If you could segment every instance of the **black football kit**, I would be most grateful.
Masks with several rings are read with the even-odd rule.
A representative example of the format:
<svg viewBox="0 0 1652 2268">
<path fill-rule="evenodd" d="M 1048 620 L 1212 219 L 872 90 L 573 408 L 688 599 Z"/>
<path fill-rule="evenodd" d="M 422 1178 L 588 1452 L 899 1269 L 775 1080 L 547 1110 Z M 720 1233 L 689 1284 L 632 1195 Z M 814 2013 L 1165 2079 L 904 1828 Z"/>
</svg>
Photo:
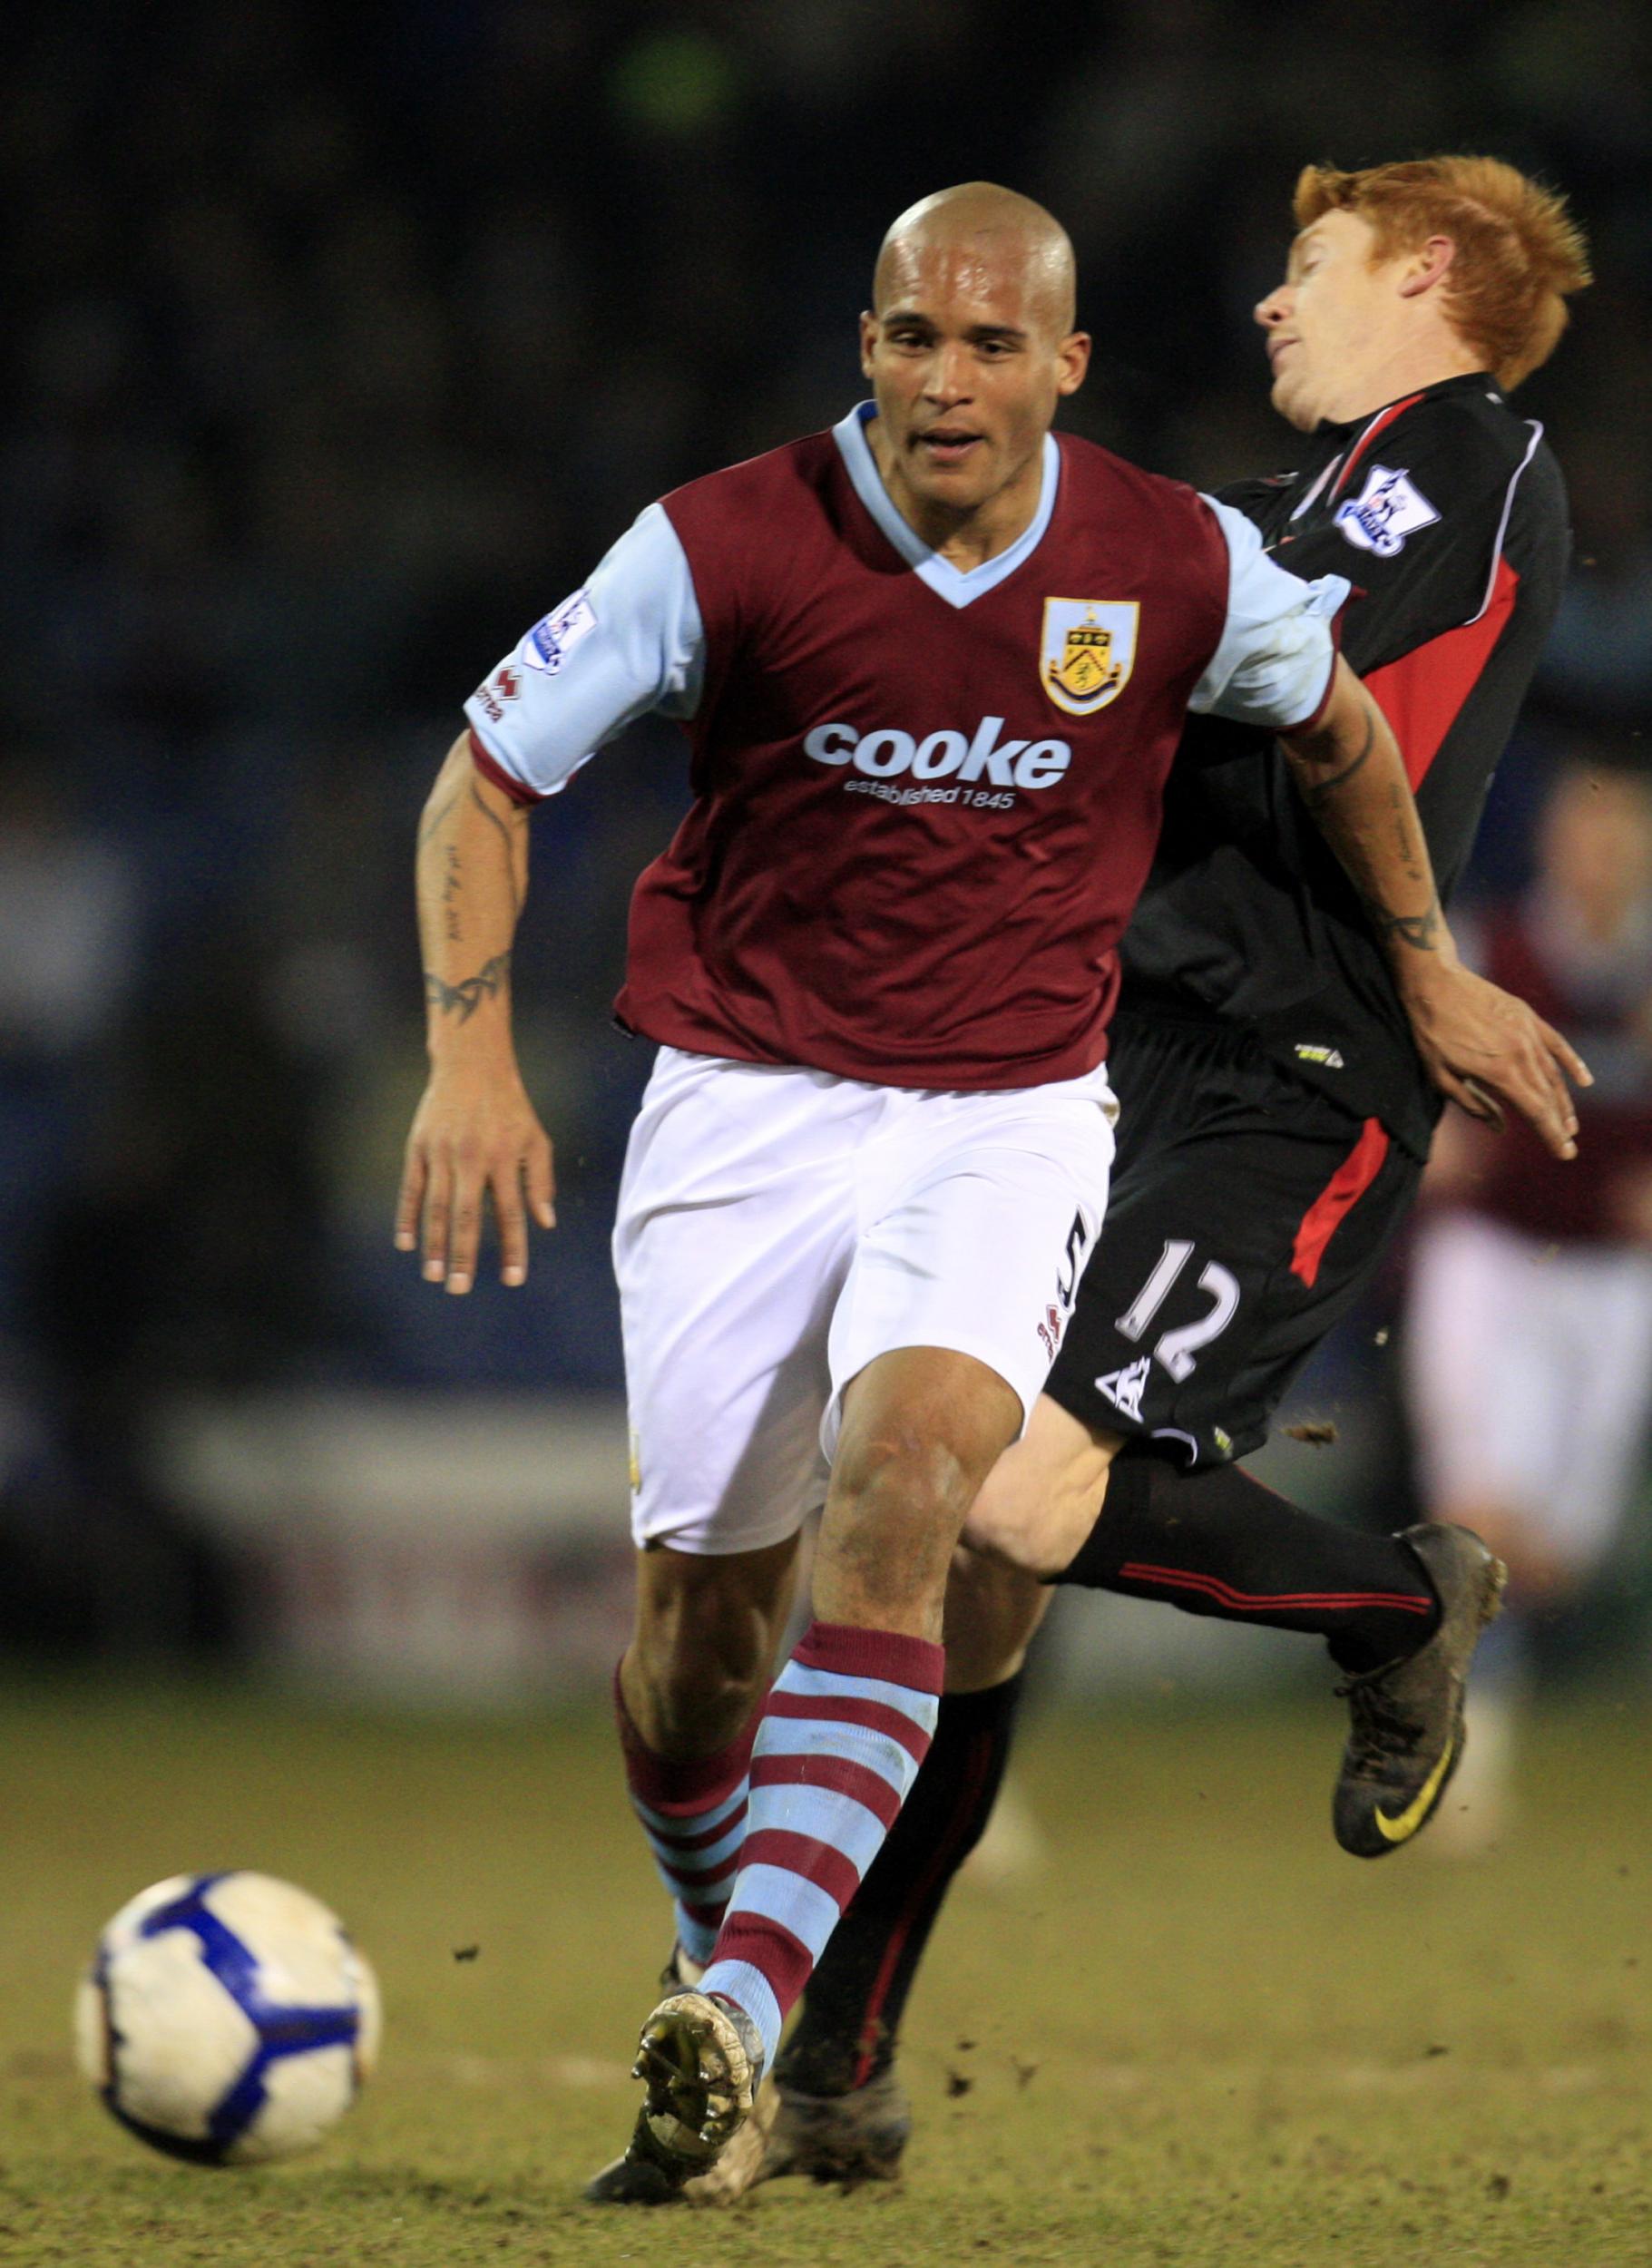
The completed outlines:
<svg viewBox="0 0 1652 2268">
<path fill-rule="evenodd" d="M 1124 982 L 1110 1060 L 1121 1105 L 1119 1157 L 1105 1222 L 1046 1392 L 1083 1421 L 1195 1464 L 1219 1463 L 1259 1446 L 1279 1398 L 1308 1354 L 1357 1297 L 1414 1191 L 1442 1102 L 1427 1077 L 1360 900 L 1307 813 L 1277 744 L 1238 728 L 1195 720 L 1169 779 L 1159 855 L 1123 947 Z M 1569 543 L 1563 480 L 1538 425 L 1515 415 L 1485 375 L 1450 378 L 1348 425 L 1322 425 L 1306 443 L 1300 470 L 1223 492 L 1259 526 L 1271 554 L 1305 578 L 1338 572 L 1356 586 L 1343 616 L 1343 650 L 1392 723 L 1407 767 L 1443 900 L 1465 865 L 1485 796 L 1559 602 Z"/>
</svg>

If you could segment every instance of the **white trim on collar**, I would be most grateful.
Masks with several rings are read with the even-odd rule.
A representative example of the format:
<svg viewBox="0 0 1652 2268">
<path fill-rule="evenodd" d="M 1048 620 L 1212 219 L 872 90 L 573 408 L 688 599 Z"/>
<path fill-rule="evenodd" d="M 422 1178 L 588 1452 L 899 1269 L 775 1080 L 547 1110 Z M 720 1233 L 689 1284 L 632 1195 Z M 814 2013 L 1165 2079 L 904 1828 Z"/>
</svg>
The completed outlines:
<svg viewBox="0 0 1652 2268">
<path fill-rule="evenodd" d="M 881 532 L 922 580 L 944 601 L 960 610 L 1000 585 L 1022 565 L 1041 543 L 1053 513 L 1061 475 L 1061 452 L 1051 434 L 1043 438 L 1040 502 L 1030 524 L 1012 546 L 969 571 L 961 570 L 926 545 L 896 508 L 885 486 L 865 430 L 875 412 L 875 404 L 863 401 L 832 429 L 855 492 Z"/>
</svg>

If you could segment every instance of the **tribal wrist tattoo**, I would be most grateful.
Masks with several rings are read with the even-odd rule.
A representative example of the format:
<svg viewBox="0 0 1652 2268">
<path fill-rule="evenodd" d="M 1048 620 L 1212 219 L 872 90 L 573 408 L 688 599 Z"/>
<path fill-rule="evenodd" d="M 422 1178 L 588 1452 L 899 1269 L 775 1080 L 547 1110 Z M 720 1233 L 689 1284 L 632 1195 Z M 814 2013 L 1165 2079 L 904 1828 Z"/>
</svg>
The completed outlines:
<svg viewBox="0 0 1652 2268">
<path fill-rule="evenodd" d="M 501 994 L 508 982 L 512 956 L 508 950 L 491 958 L 476 974 L 453 984 L 427 970 L 424 975 L 425 1001 L 445 1015 L 455 1015 L 461 1023 L 469 1021 L 484 1000 Z"/>
<path fill-rule="evenodd" d="M 1438 951 L 1442 916 L 1437 897 L 1422 913 L 1396 915 L 1368 897 L 1364 902 L 1371 924 L 1383 940 L 1393 939 L 1417 951 L 1432 953 Z"/>
</svg>

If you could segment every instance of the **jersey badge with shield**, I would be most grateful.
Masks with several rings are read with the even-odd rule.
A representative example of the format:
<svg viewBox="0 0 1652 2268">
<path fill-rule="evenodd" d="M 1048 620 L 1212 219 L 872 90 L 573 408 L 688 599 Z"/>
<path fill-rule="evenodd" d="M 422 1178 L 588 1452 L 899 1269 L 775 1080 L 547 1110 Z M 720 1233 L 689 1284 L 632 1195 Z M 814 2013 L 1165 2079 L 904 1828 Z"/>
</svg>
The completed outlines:
<svg viewBox="0 0 1652 2268">
<path fill-rule="evenodd" d="M 1135 659 L 1139 608 L 1136 601 L 1100 601 L 1051 598 L 1045 601 L 1041 653 L 1041 676 L 1049 697 L 1067 712 L 1084 717 L 1110 704 L 1128 684 Z"/>
</svg>

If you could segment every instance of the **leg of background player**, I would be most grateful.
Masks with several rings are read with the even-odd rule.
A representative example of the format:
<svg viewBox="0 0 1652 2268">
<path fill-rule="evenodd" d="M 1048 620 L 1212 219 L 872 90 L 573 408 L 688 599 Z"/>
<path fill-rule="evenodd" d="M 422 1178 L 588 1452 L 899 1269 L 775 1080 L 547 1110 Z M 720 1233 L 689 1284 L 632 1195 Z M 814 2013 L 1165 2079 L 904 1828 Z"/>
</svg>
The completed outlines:
<svg viewBox="0 0 1652 2268">
<path fill-rule="evenodd" d="M 1430 1522 L 1393 1537 L 1372 1536 L 1307 1514 L 1228 1465 L 1187 1473 L 1149 1455 L 1117 1457 L 1095 1535 L 1071 1558 L 1043 1560 L 1052 1578 L 1175 1602 L 1194 1612 L 1321 1634 L 1347 1677 L 1339 1690 L 1350 1704 L 1351 1728 L 1333 1802 L 1334 1832 L 1344 1850 L 1367 1859 L 1384 1855 L 1414 1837 L 1435 1814 L 1462 1753 L 1466 1677 L 1481 1634 L 1498 1614 L 1507 1569 L 1470 1530 Z M 973 1507 L 969 1537 L 979 1545 L 1006 1498 L 1013 1504 L 1002 1531 L 1024 1550 L 1037 1530 L 1037 1513 L 1015 1497 L 1037 1499 L 1041 1458 L 1059 1480 L 1074 1422 L 1045 1396 L 1030 1428 Z M 1086 1457 L 1107 1442 L 1091 1435 Z"/>
<path fill-rule="evenodd" d="M 1234 1465 L 1188 1472 L 1151 1455 L 1124 1455 L 1113 1466 L 1100 1520 L 1059 1581 L 1172 1603 L 1191 1613 L 1323 1635 L 1338 1667 L 1357 1673 L 1417 1651 L 1439 1625 L 1439 1602 L 1430 1579 L 1408 1546 L 1396 1536 L 1374 1535 L 1305 1511 Z"/>
<path fill-rule="evenodd" d="M 945 1614 L 946 1684 L 929 1754 L 907 1803 L 826 1949 L 810 1981 L 797 2024 L 775 2071 L 787 2097 L 764 2172 L 824 2172 L 845 2141 L 834 2133 L 824 2166 L 810 2153 L 806 2098 L 841 2097 L 884 2077 L 894 2059 L 904 2005 L 935 1919 L 953 1880 L 982 1837 L 1008 1761 L 1025 1650 L 1051 1598 L 1038 1580 L 961 1549 L 949 1579 Z M 892 2171 L 906 2130 L 904 2101 L 880 2099 L 875 2107 L 876 2136 L 861 2136 L 851 2175 Z"/>
<path fill-rule="evenodd" d="M 1023 1439 L 1001 1461 L 971 1512 L 968 1540 L 1051 1580 L 1159 1599 L 1196 1613 L 1323 1635 L 1340 1667 L 1355 1672 L 1418 1650 L 1437 1627 L 1438 1601 L 1428 1577 L 1408 1545 L 1396 1537 L 1373 1535 L 1308 1513 L 1230 1464 L 1188 1472 L 1158 1456 L 1126 1453 L 1120 1437 L 1090 1428 L 1044 1396 Z"/>
</svg>

